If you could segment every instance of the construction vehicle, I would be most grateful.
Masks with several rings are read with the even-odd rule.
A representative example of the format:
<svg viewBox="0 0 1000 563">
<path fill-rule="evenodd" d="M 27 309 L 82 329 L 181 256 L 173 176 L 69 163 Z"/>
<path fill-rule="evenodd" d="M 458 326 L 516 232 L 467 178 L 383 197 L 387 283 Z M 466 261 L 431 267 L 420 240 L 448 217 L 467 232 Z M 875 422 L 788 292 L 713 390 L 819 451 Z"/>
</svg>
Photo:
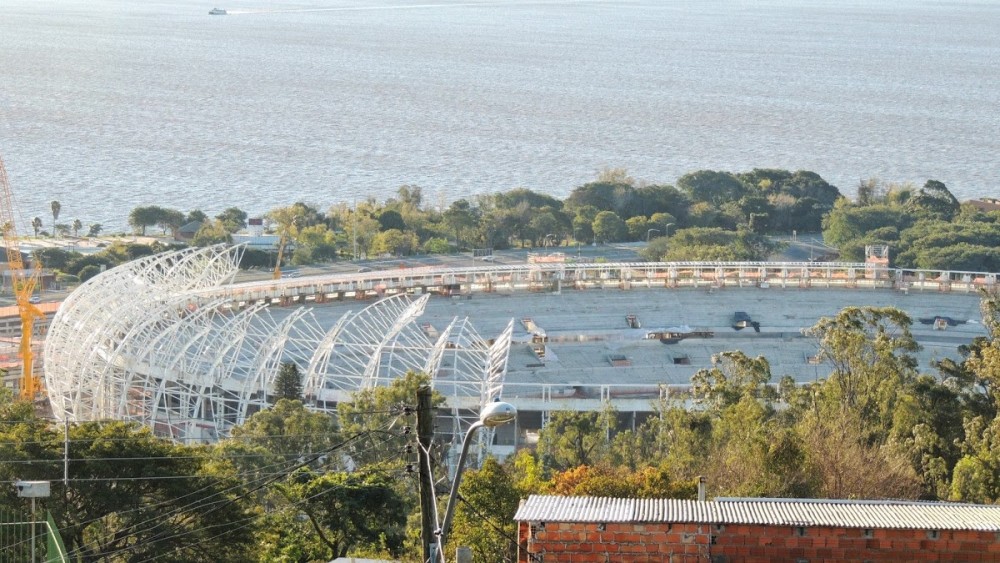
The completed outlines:
<svg viewBox="0 0 1000 563">
<path fill-rule="evenodd" d="M 22 361 L 22 377 L 20 387 L 20 397 L 25 400 L 34 400 L 41 391 L 41 383 L 34 373 L 34 353 L 32 349 L 33 328 L 35 319 L 45 316 L 35 304 L 34 293 L 38 285 L 40 265 L 37 259 L 33 261 L 35 266 L 28 272 L 25 268 L 24 261 L 20 248 L 20 242 L 17 230 L 17 215 L 14 210 L 12 194 L 2 157 L 0 157 L 0 225 L 6 250 L 8 266 L 8 276 L 18 309 L 21 322 L 21 336 L 19 348 L 19 356 Z"/>
</svg>

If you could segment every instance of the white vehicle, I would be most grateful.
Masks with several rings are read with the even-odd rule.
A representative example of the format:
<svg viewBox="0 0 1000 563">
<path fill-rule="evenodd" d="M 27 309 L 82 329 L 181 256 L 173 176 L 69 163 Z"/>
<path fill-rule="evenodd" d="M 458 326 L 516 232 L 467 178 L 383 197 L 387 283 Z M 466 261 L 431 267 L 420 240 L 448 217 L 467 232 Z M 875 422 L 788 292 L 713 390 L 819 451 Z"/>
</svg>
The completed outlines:
<svg viewBox="0 0 1000 563">
<path fill-rule="evenodd" d="M 493 262 L 496 260 L 496 257 L 492 255 L 485 255 L 487 256 L 482 256 L 481 259 L 482 261 Z"/>
</svg>

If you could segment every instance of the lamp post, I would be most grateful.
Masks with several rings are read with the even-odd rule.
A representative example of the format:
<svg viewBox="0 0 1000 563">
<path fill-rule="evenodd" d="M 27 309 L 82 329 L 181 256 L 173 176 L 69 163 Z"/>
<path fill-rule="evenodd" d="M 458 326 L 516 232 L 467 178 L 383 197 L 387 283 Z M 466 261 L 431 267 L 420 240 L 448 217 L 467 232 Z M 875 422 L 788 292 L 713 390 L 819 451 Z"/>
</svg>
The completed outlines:
<svg viewBox="0 0 1000 563">
<path fill-rule="evenodd" d="M 50 495 L 50 481 L 25 481 L 19 480 L 14 483 L 19 497 L 26 498 L 31 498 L 31 521 L 30 525 L 31 543 L 31 560 L 33 563 L 36 559 L 36 534 L 35 530 L 36 522 L 36 498 L 48 498 Z"/>
<path fill-rule="evenodd" d="M 483 427 L 492 428 L 506 424 L 514 420 L 517 414 L 516 408 L 511 404 L 497 401 L 490 404 L 480 412 L 480 420 L 471 425 L 465 435 L 460 456 L 458 462 L 454 479 L 450 492 L 443 522 L 438 537 L 438 550 L 442 563 L 446 563 L 444 550 L 454 512 L 465 461 L 472 437 L 479 428 Z"/>
<path fill-rule="evenodd" d="M 647 244 L 648 244 L 650 240 L 650 236 L 652 232 L 656 232 L 659 234 L 660 231 L 657 229 L 648 229 L 647 232 Z"/>
</svg>

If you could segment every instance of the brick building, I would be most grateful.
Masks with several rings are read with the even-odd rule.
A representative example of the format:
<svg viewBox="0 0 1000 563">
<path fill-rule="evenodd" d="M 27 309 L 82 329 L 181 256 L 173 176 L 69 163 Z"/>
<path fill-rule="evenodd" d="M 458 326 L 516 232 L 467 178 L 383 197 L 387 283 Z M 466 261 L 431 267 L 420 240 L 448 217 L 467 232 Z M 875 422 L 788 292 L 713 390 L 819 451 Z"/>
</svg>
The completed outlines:
<svg viewBox="0 0 1000 563">
<path fill-rule="evenodd" d="M 514 518 L 518 521 L 519 562 L 621 563 L 686 562 L 706 561 L 711 563 L 784 561 L 799 563 L 854 561 L 1000 561 L 1000 506 L 892 501 L 862 501 L 783 499 L 718 499 L 711 501 L 535 496 L 523 501 Z"/>
</svg>

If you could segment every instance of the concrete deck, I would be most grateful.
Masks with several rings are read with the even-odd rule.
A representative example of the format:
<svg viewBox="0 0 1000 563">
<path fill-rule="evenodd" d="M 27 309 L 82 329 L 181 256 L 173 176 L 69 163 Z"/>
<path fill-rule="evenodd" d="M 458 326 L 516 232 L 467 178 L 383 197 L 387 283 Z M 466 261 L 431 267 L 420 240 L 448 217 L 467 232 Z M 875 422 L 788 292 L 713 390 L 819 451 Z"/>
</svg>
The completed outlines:
<svg viewBox="0 0 1000 563">
<path fill-rule="evenodd" d="M 432 297 L 420 321 L 441 330 L 455 317 L 468 316 L 484 339 L 497 335 L 512 317 L 516 322 L 515 340 L 512 344 L 504 395 L 530 410 L 560 408 L 557 403 L 573 403 L 583 409 L 591 402 L 614 398 L 623 410 L 631 407 L 646 411 L 662 386 L 686 387 L 695 371 L 711 366 L 712 354 L 739 349 L 751 356 L 763 355 L 770 361 L 775 384 L 784 374 L 804 383 L 828 376 L 831 366 L 809 362 L 818 350 L 816 341 L 801 334 L 824 316 L 832 316 L 847 306 L 890 306 L 902 309 L 914 319 L 912 331 L 923 348 L 917 355 L 921 371 L 932 372 L 931 361 L 947 358 L 960 359 L 957 347 L 987 333 L 980 321 L 980 298 L 973 294 L 903 292 L 885 289 L 768 288 L 585 290 L 564 290 L 560 293 L 477 294 L 448 297 Z M 645 338 L 648 332 L 680 326 L 713 333 L 713 338 L 688 338 L 672 344 Z M 347 310 L 360 310 L 369 302 L 347 301 L 315 305 L 314 314 L 331 323 Z M 521 320 L 528 317 L 548 336 L 543 360 L 536 354 Z M 761 325 L 759 334 L 749 327 L 738 331 L 732 328 L 732 314 L 743 310 Z M 939 330 L 916 319 L 942 317 L 965 323 Z M 636 313 L 643 327 L 629 329 L 624 316 Z M 608 357 L 622 355 L 630 366 L 614 367 Z"/>
</svg>

